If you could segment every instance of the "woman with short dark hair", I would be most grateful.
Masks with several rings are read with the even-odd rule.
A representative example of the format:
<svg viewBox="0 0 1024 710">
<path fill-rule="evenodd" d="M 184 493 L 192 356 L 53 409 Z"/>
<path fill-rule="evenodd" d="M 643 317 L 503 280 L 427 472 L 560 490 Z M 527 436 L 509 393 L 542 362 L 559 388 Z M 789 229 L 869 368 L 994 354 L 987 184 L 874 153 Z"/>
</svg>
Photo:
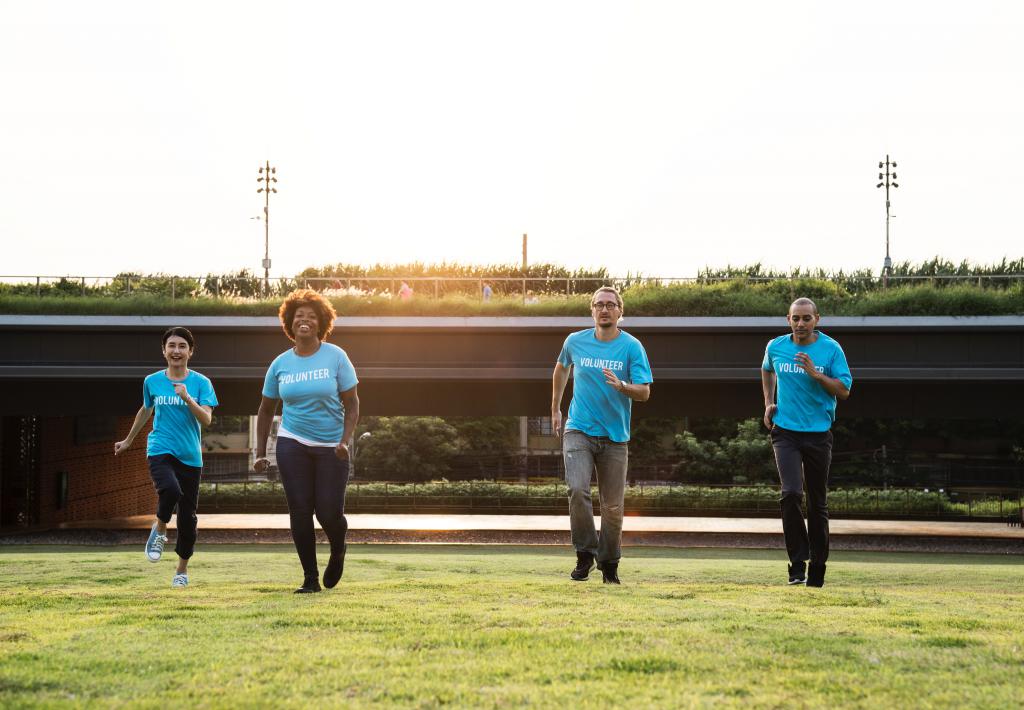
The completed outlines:
<svg viewBox="0 0 1024 710">
<path fill-rule="evenodd" d="M 283 402 L 281 423 L 278 430 L 276 456 L 289 509 L 291 533 L 303 570 L 304 580 L 295 593 L 315 593 L 321 590 L 316 552 L 316 540 L 313 519 L 314 513 L 330 542 L 330 558 L 323 575 L 323 587 L 334 588 L 342 576 L 346 549 L 347 520 L 344 515 L 344 500 L 349 471 L 350 445 L 359 416 L 358 381 L 353 365 L 343 349 L 325 341 L 331 332 L 336 314 L 330 302 L 315 290 L 301 289 L 291 293 L 280 307 L 279 314 L 283 330 L 294 346 L 274 359 L 266 374 L 257 420 L 257 436 L 254 469 L 263 473 L 268 467 L 267 442 L 278 399 Z"/>
<path fill-rule="evenodd" d="M 183 588 L 189 584 L 187 566 L 193 554 L 197 533 L 197 508 L 202 465 L 201 426 L 209 426 L 212 421 L 212 410 L 218 403 L 212 384 L 208 378 L 187 367 L 195 351 L 195 341 L 191 332 L 183 327 L 171 327 L 162 335 L 162 352 L 168 368 L 146 376 L 143 386 L 143 403 L 126 438 L 114 444 L 114 454 L 119 455 L 127 450 L 155 411 L 154 425 L 147 442 L 147 458 L 150 474 L 158 495 L 157 514 L 146 543 L 145 554 L 150 562 L 161 560 L 168 524 L 177 505 L 177 538 L 175 550 L 179 558 L 176 572 L 172 579 L 172 588 Z"/>
</svg>

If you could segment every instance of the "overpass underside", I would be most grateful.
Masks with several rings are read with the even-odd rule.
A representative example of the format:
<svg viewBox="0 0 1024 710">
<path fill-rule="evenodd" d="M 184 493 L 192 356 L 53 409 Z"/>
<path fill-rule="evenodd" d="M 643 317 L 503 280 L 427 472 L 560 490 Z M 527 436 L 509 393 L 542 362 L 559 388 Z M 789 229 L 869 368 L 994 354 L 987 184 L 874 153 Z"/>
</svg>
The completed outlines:
<svg viewBox="0 0 1024 710">
<path fill-rule="evenodd" d="M 191 366 L 213 379 L 220 401 L 219 414 L 253 414 L 257 407 L 267 364 L 289 345 L 275 319 L 222 317 L 78 317 L 0 316 L 0 416 L 130 415 L 141 403 L 141 381 L 146 374 L 162 368 L 160 333 L 171 325 L 186 325 L 197 337 L 197 351 Z M 542 416 L 549 413 L 551 371 L 566 334 L 589 326 L 586 318 L 340 318 L 331 341 L 346 349 L 357 369 L 363 415 L 432 415 L 455 416 L 518 415 Z M 975 318 L 839 318 L 822 320 L 821 329 L 842 342 L 855 377 L 853 395 L 838 409 L 842 417 L 985 418 L 1018 417 L 1024 407 L 1024 317 L 983 317 Z M 784 318 L 632 318 L 622 324 L 645 344 L 654 373 L 651 401 L 633 407 L 637 417 L 758 416 L 763 411 L 759 369 L 766 341 L 787 331 Z"/>
</svg>

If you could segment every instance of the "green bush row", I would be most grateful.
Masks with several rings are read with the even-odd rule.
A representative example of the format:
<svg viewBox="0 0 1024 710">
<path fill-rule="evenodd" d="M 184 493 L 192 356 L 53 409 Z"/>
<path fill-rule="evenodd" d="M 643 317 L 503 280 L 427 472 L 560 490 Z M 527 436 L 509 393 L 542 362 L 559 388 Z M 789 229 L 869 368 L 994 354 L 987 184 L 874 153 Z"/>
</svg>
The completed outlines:
<svg viewBox="0 0 1024 710">
<path fill-rule="evenodd" d="M 501 500 L 506 507 L 529 506 L 545 500 L 560 505 L 568 492 L 563 482 L 552 482 L 528 485 L 490 481 L 434 481 L 415 484 L 372 482 L 350 484 L 346 496 L 349 507 L 364 504 L 385 505 L 388 500 L 397 505 L 419 504 L 433 506 L 469 507 L 471 499 L 477 505 L 486 500 Z M 838 488 L 829 493 L 829 507 L 833 512 L 846 515 L 905 515 L 986 516 L 1009 515 L 1019 510 L 1024 503 L 1024 499 L 1002 499 L 993 495 L 973 498 L 968 502 L 943 491 L 907 489 Z M 627 510 L 777 510 L 779 493 L 777 487 L 759 486 L 712 487 L 691 485 L 655 486 L 627 486 L 625 498 Z M 245 506 L 251 509 L 267 506 L 281 507 L 285 504 L 283 490 L 279 483 L 207 483 L 202 485 L 201 498 L 207 506 Z M 595 501 L 599 498 L 596 487 L 591 491 Z"/>
<path fill-rule="evenodd" d="M 723 283 L 658 285 L 642 284 L 624 289 L 626 325 L 630 316 L 780 316 L 796 296 L 807 296 L 816 300 L 823 315 L 851 316 L 886 315 L 916 316 L 935 315 L 959 316 L 1024 314 L 1024 282 L 997 289 L 965 284 L 947 286 L 928 284 L 895 286 L 888 289 L 854 293 L 828 281 L 809 279 L 796 281 L 758 282 L 728 281 Z M 0 288 L 0 313 L 87 315 L 209 315 L 276 316 L 281 295 L 265 299 L 237 297 L 214 298 L 207 296 L 174 299 L 162 294 L 142 293 L 116 298 L 94 295 L 53 298 L 14 293 L 7 287 Z M 524 303 L 520 296 L 496 297 L 485 303 L 479 297 L 455 294 L 436 298 L 418 296 L 406 302 L 383 295 L 330 297 L 340 316 L 588 316 L 588 295 L 553 295 L 542 298 L 536 303 Z"/>
</svg>

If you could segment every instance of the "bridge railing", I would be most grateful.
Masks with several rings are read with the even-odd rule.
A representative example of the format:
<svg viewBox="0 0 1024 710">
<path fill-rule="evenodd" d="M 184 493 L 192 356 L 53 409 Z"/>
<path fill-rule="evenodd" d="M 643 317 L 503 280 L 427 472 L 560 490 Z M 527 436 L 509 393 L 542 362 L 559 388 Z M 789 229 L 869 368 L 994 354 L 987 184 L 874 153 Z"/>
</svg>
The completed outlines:
<svg viewBox="0 0 1024 710">
<path fill-rule="evenodd" d="M 489 284 L 494 296 L 515 297 L 526 300 L 588 294 L 603 284 L 624 287 L 640 285 L 666 286 L 676 284 L 709 285 L 734 282 L 757 283 L 815 280 L 833 283 L 838 291 L 851 285 L 850 279 L 839 276 L 824 279 L 805 276 L 774 277 L 760 276 L 704 276 L 690 277 L 629 275 L 612 277 L 544 276 L 517 277 L 503 276 L 454 277 L 413 275 L 399 276 L 272 277 L 264 279 L 251 274 L 228 276 L 207 275 L 203 276 L 118 274 L 113 276 L 91 275 L 0 275 L 0 294 L 67 297 L 72 296 L 121 297 L 143 294 L 151 294 L 171 299 L 224 298 L 252 300 L 283 295 L 296 288 L 312 288 L 329 295 L 380 296 L 402 298 L 403 284 L 408 285 L 407 298 L 439 298 L 456 294 L 482 298 L 485 284 Z M 970 284 L 982 287 L 1001 287 L 1024 281 L 1024 274 L 988 274 L 978 275 L 889 276 L 888 285 L 928 283 L 945 285 Z M 866 288 L 880 288 L 884 281 L 879 277 L 868 282 L 857 278 L 857 283 Z"/>
</svg>

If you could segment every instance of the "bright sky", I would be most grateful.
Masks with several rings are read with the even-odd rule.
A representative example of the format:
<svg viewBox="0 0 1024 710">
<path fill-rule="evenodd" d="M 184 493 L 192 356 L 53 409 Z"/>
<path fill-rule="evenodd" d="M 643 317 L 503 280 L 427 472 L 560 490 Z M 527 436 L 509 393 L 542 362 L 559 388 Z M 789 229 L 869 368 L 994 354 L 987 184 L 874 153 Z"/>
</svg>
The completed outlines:
<svg viewBox="0 0 1024 710">
<path fill-rule="evenodd" d="M 522 232 L 529 233 L 529 260 L 667 276 L 692 276 L 702 265 L 749 264 L 879 269 L 884 255 L 884 194 L 876 186 L 877 162 L 892 154 L 901 187 L 893 192 L 893 258 L 921 260 L 934 255 L 985 262 L 1022 255 L 1024 176 L 1024 6 L 1013 2 L 846 3 L 804 2 L 449 2 L 23 2 L 5 1 L 0 12 L 0 274 L 108 275 L 124 270 L 192 274 L 259 267 L 263 252 L 262 196 L 256 193 L 257 168 L 268 158 L 278 171 L 278 193 L 271 200 L 271 275 L 289 275 L 311 264 L 389 261 L 519 262 Z"/>
</svg>

